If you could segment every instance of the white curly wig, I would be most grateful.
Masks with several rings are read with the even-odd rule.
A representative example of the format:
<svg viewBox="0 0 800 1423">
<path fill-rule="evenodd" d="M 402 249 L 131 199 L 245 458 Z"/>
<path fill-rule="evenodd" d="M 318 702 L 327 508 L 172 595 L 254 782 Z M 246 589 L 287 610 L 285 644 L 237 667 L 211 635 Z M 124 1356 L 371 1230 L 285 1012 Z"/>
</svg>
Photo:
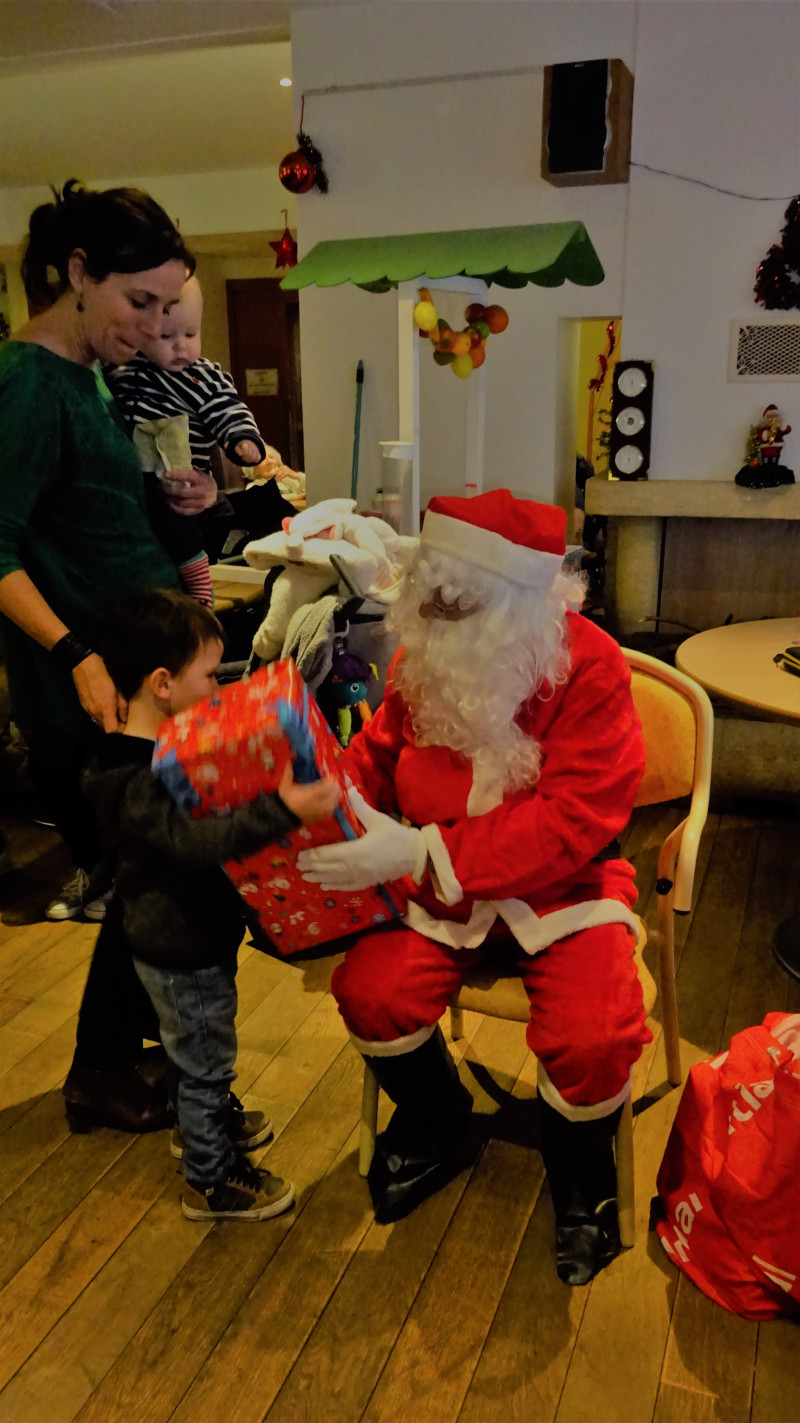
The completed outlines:
<svg viewBox="0 0 800 1423">
<path fill-rule="evenodd" d="M 503 576 L 434 550 L 421 551 L 407 573 L 398 598 L 387 616 L 387 631 L 400 641 L 406 653 L 396 672 L 395 685 L 409 704 L 416 738 L 419 746 L 444 745 L 471 760 L 476 781 L 510 791 L 535 783 L 540 769 L 540 747 L 514 722 L 520 707 L 536 693 L 546 696 L 569 675 L 569 654 L 566 638 L 566 610 L 579 607 L 584 592 L 581 575 L 558 573 L 548 592 L 533 591 Z M 420 617 L 420 609 L 437 591 L 441 600 L 471 614 L 458 620 Z"/>
</svg>

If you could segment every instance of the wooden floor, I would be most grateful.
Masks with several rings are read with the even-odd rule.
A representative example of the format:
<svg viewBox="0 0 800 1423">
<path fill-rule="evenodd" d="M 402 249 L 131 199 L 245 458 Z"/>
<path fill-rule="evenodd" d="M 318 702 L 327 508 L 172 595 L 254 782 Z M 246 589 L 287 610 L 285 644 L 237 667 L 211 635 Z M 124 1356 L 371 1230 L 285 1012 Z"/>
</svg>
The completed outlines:
<svg viewBox="0 0 800 1423">
<path fill-rule="evenodd" d="M 17 870 L 4 881 L 0 953 L 0 1415 L 4 1423 L 260 1423 L 588 1423 L 772 1423 L 800 1417 L 799 1332 L 790 1323 L 751 1324 L 711 1304 L 672 1267 L 646 1224 L 655 1175 L 680 1093 L 666 1089 L 659 1028 L 637 1071 L 636 1094 L 647 1092 L 635 1122 L 639 1240 L 587 1289 L 570 1291 L 553 1273 L 551 1207 L 535 1142 L 534 1069 L 519 1027 L 468 1015 L 468 1036 L 458 1045 L 462 1074 L 486 1119 L 488 1141 L 476 1165 L 403 1223 L 378 1228 L 355 1165 L 361 1073 L 328 991 L 331 960 L 299 969 L 244 949 L 241 959 L 239 1089 L 254 1104 L 268 1103 L 277 1131 L 266 1156 L 271 1169 L 296 1182 L 298 1206 L 284 1217 L 257 1225 L 188 1223 L 179 1213 L 177 1172 L 164 1134 L 134 1139 L 111 1131 L 73 1138 L 67 1132 L 59 1090 L 72 1053 L 76 1010 L 96 930 L 82 924 L 49 925 L 39 917 L 48 889 L 63 867 L 62 852 L 48 834 L 7 818 Z M 734 1032 L 772 1010 L 800 1006 L 800 989 L 777 968 L 768 950 L 772 929 L 797 906 L 800 820 L 780 808 L 758 807 L 711 816 L 702 849 L 699 899 L 692 919 L 679 921 L 679 992 L 685 1066 L 717 1052 Z M 628 834 L 627 851 L 637 865 L 643 913 L 653 916 L 654 848 L 678 816 L 672 808 L 639 812 Z"/>
</svg>

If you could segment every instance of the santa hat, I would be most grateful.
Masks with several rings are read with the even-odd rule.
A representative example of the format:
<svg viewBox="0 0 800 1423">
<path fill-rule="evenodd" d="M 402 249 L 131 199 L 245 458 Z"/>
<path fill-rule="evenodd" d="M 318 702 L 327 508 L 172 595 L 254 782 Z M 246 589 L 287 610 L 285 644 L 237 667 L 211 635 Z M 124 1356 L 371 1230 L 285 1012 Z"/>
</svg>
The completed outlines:
<svg viewBox="0 0 800 1423">
<path fill-rule="evenodd" d="M 558 507 L 516 498 L 505 488 L 470 497 L 434 497 L 428 505 L 421 532 L 421 552 L 436 551 L 502 576 L 524 587 L 544 592 L 550 588 L 560 570 L 565 554 L 566 512 Z"/>
</svg>

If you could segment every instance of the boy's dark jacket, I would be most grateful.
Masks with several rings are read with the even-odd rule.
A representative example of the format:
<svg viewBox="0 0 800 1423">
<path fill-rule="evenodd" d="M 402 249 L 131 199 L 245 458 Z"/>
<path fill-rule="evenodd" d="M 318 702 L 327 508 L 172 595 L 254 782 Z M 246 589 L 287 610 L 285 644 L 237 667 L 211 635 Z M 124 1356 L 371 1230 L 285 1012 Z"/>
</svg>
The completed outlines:
<svg viewBox="0 0 800 1423">
<path fill-rule="evenodd" d="M 295 828 L 299 822 L 277 796 L 261 796 L 256 802 L 223 815 L 192 819 L 179 809 L 150 767 L 154 744 L 146 739 L 111 733 L 102 739 L 97 754 L 86 768 L 83 780 L 84 792 L 96 810 L 121 905 L 124 931 L 135 957 L 156 966 L 190 970 L 213 965 L 238 949 L 244 929 L 243 903 L 221 866 L 222 862 L 251 854 Z"/>
</svg>

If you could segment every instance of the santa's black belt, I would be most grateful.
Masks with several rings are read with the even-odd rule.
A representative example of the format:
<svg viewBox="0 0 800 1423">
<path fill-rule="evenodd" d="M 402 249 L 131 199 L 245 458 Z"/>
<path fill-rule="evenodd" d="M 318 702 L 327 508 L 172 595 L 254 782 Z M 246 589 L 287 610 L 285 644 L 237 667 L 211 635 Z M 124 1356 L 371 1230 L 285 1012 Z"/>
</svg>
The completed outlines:
<svg viewBox="0 0 800 1423">
<path fill-rule="evenodd" d="M 593 857 L 592 863 L 602 862 L 608 860 L 621 858 L 621 845 L 619 839 L 615 838 Z"/>
</svg>

